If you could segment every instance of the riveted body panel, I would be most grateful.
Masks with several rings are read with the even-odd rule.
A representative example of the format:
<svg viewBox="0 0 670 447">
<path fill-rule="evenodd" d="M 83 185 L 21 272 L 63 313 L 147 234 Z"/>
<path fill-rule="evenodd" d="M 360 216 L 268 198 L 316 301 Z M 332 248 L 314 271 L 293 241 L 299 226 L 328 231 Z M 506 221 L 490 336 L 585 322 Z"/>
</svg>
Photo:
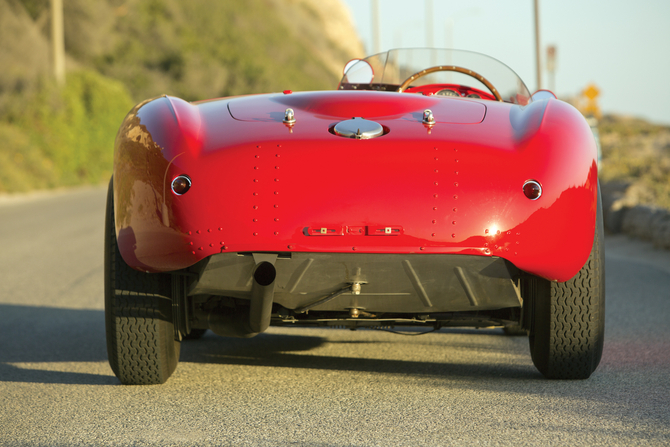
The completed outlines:
<svg viewBox="0 0 670 447">
<path fill-rule="evenodd" d="M 116 139 L 114 189 L 118 244 L 124 260 L 133 268 L 152 272 L 181 270 L 215 254 L 249 252 L 408 254 L 452 254 L 503 258 L 522 270 L 552 280 L 564 281 L 572 277 L 586 261 L 593 243 L 597 190 L 596 147 L 587 124 L 573 107 L 554 99 L 533 102 L 526 106 L 490 101 L 379 92 L 336 91 L 239 97 L 191 104 L 175 98 L 161 97 L 136 106 L 126 118 Z M 330 131 L 338 122 L 360 116 L 384 127 L 386 134 L 366 141 L 341 137 Z M 188 193 L 177 197 L 169 187 L 173 177 L 188 174 L 193 183 Z M 539 182 L 544 190 L 539 200 L 529 200 L 523 195 L 522 185 L 530 178 Z M 423 111 L 430 107 L 437 122 L 430 127 L 422 123 Z M 295 124 L 283 122 L 286 107 L 295 110 Z M 330 238 L 309 229 L 335 229 Z M 373 229 L 395 229 L 386 236 Z"/>
</svg>

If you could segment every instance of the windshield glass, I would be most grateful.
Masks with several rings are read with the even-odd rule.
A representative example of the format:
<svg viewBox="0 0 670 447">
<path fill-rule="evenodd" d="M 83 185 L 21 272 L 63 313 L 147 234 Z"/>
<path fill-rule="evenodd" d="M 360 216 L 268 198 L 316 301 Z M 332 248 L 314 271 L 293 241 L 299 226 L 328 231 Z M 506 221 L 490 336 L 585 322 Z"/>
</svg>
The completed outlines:
<svg viewBox="0 0 670 447">
<path fill-rule="evenodd" d="M 350 64 L 340 83 L 339 90 L 368 90 L 397 91 L 406 83 L 402 90 L 409 93 L 442 94 L 445 90 L 429 91 L 421 86 L 434 85 L 438 87 L 448 88 L 460 94 L 446 94 L 446 96 L 467 96 L 465 90 L 454 87 L 473 88 L 467 92 L 481 91 L 491 95 L 480 96 L 485 100 L 499 97 L 502 101 L 525 105 L 530 101 L 531 95 L 526 86 L 516 73 L 506 65 L 495 59 L 479 53 L 460 50 L 419 48 L 421 49 L 395 49 L 380 53 Z"/>
</svg>

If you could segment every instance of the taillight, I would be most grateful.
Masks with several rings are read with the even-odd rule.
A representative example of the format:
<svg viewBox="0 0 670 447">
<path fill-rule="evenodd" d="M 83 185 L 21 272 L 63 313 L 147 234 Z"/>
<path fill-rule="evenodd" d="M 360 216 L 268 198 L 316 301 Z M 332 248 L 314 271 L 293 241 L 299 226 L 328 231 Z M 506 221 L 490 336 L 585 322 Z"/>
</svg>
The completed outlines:
<svg viewBox="0 0 670 447">
<path fill-rule="evenodd" d="M 527 180 L 523 185 L 523 190 L 524 194 L 528 199 L 532 200 L 536 200 L 541 197 L 542 193 L 542 187 L 538 181 L 532 180 Z"/>
<path fill-rule="evenodd" d="M 177 195 L 182 195 L 186 193 L 190 189 L 191 185 L 191 180 L 188 176 L 184 175 L 179 175 L 173 179 L 171 186 L 173 192 Z"/>
</svg>

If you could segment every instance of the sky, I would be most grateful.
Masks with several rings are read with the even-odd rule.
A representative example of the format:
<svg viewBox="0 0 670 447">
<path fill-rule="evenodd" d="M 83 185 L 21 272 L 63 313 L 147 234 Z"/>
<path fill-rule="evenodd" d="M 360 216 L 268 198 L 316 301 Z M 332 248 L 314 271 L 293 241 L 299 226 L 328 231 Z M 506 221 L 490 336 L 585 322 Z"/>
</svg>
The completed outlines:
<svg viewBox="0 0 670 447">
<path fill-rule="evenodd" d="M 543 88 L 549 88 L 549 77 L 545 69 L 546 49 L 551 45 L 556 47 L 555 93 L 560 97 L 576 96 L 592 83 L 601 91 L 597 100 L 602 112 L 639 117 L 656 123 L 670 125 L 670 0 L 539 0 L 540 30 Z M 432 3 L 432 46 L 456 48 L 484 53 L 506 63 L 521 77 L 532 92 L 537 89 L 535 60 L 533 0 L 413 0 L 378 0 L 380 13 L 381 50 L 429 46 L 426 15 L 426 4 Z M 367 53 L 373 55 L 372 16 L 372 0 L 342 0 L 348 7 Z"/>
</svg>

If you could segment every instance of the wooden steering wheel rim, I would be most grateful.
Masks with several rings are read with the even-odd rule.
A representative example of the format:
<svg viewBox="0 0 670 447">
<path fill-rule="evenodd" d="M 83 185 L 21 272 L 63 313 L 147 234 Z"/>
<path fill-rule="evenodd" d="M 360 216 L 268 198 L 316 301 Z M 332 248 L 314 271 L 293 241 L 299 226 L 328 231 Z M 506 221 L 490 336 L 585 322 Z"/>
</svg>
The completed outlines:
<svg viewBox="0 0 670 447">
<path fill-rule="evenodd" d="M 475 78 L 487 87 L 493 95 L 497 101 L 503 101 L 502 98 L 495 87 L 485 78 L 481 75 L 471 70 L 456 66 L 444 65 L 446 66 L 437 66 L 426 69 L 423 70 L 414 74 L 405 80 L 400 86 L 397 91 L 402 92 L 415 80 L 426 75 L 436 72 L 443 71 L 451 71 L 461 73 Z"/>
</svg>

